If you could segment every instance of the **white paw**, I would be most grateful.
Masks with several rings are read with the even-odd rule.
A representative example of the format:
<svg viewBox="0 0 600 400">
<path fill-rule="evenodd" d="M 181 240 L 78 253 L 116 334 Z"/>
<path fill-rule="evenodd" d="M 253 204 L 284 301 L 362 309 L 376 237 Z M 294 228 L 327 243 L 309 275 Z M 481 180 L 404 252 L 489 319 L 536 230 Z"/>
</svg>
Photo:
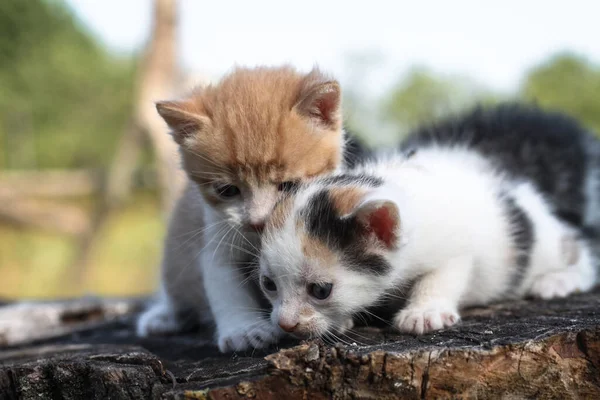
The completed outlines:
<svg viewBox="0 0 600 400">
<path fill-rule="evenodd" d="M 277 341 L 282 334 L 280 328 L 265 320 L 260 322 L 254 321 L 247 324 L 241 324 L 238 326 L 229 326 L 218 332 L 218 346 L 220 351 L 224 353 L 235 351 L 244 351 L 248 349 L 262 349 Z"/>
<path fill-rule="evenodd" d="M 340 326 L 339 330 L 342 334 L 343 333 L 348 330 L 351 330 L 354 326 L 354 322 L 352 318 L 349 318 L 343 322 Z"/>
<path fill-rule="evenodd" d="M 565 265 L 570 266 L 575 265 L 579 261 L 580 255 L 580 247 L 575 237 L 571 235 L 567 235 L 561 239 L 561 252 Z"/>
<path fill-rule="evenodd" d="M 460 316 L 455 308 L 450 306 L 444 305 L 440 303 L 430 303 L 432 304 L 414 305 L 410 305 L 406 308 L 400 311 L 394 318 L 394 324 L 400 331 L 408 333 L 421 334 L 449 327 L 455 324 L 460 320 Z"/>
<path fill-rule="evenodd" d="M 553 272 L 536 278 L 530 290 L 530 294 L 543 299 L 560 298 L 565 297 L 581 289 L 580 284 L 581 280 L 580 274 L 572 270 L 564 270 L 566 271 Z"/>
<path fill-rule="evenodd" d="M 140 315 L 137 321 L 136 332 L 138 336 L 143 337 L 158 335 L 164 335 L 173 334 L 179 332 L 182 328 L 181 324 L 173 310 L 164 303 L 159 303 L 152 306 Z"/>
<path fill-rule="evenodd" d="M 348 318 L 342 325 L 342 331 L 346 331 L 350 329 L 354 328 L 354 321 L 352 318 Z"/>
</svg>

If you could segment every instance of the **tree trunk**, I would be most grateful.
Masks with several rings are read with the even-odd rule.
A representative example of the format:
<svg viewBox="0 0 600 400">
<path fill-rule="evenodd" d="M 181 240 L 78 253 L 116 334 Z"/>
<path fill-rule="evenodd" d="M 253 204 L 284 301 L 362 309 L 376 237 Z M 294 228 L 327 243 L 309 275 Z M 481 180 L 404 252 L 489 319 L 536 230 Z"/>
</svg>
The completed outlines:
<svg viewBox="0 0 600 400">
<path fill-rule="evenodd" d="M 131 191 L 133 174 L 136 168 L 143 136 L 147 136 L 152 146 L 156 160 L 158 180 L 163 208 L 165 214 L 169 212 L 182 186 L 182 174 L 179 170 L 179 157 L 176 144 L 167 133 L 166 126 L 155 110 L 154 102 L 171 96 L 178 71 L 176 51 L 177 17 L 177 0 L 155 0 L 153 29 L 140 67 L 135 104 L 131 125 L 122 138 L 115 157 L 111 166 L 106 186 L 106 200 L 109 205 L 118 205 L 128 197 Z"/>
<path fill-rule="evenodd" d="M 156 0 L 153 35 L 150 43 L 144 69 L 142 73 L 143 79 L 140 91 L 136 117 L 141 123 L 152 144 L 156 160 L 159 186 L 161 190 L 162 202 L 165 213 L 170 211 L 183 186 L 183 175 L 179 167 L 179 155 L 177 145 L 167 132 L 165 123 L 157 114 L 154 103 L 171 96 L 178 73 L 176 52 L 177 18 L 177 0 Z"/>
<path fill-rule="evenodd" d="M 92 299 L 45 304 L 19 304 L 0 307 L 0 397 L 11 399 L 63 398 L 68 399 L 287 399 L 530 399 L 600 399 L 600 289 L 593 292 L 550 301 L 518 301 L 464 311 L 464 321 L 449 329 L 418 337 L 396 333 L 389 328 L 363 327 L 343 339 L 348 343 L 331 345 L 315 340 L 298 344 L 293 341 L 282 342 L 279 349 L 222 355 L 211 343 L 211 332 L 141 339 L 133 334 L 132 317 L 140 307 L 139 300 L 127 301 Z"/>
<path fill-rule="evenodd" d="M 184 184 L 183 172 L 179 170 L 179 156 L 176 144 L 167 132 L 166 126 L 156 111 L 154 102 L 170 96 L 177 76 L 176 54 L 177 0 L 154 0 L 154 21 L 151 35 L 140 67 L 137 91 L 131 123 L 121 139 L 115 157 L 110 166 L 104 188 L 104 193 L 91 219 L 90 229 L 82 235 L 73 264 L 76 275 L 75 283 L 83 288 L 92 250 L 112 209 L 121 204 L 130 196 L 133 185 L 133 177 L 138 163 L 144 136 L 152 146 L 155 157 L 158 184 L 164 217 L 169 213 Z"/>
</svg>

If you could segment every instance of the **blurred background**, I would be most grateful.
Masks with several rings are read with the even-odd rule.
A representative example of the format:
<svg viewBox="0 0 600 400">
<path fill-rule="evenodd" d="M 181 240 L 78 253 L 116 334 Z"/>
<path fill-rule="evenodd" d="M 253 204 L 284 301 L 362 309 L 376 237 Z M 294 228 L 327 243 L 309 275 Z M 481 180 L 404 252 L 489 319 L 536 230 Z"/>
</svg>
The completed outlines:
<svg viewBox="0 0 600 400">
<path fill-rule="evenodd" d="M 0 0 L 0 298 L 51 298 L 90 294 L 122 296 L 150 293 L 156 286 L 166 215 L 180 184 L 174 146 L 153 109 L 154 100 L 173 97 L 199 83 L 213 82 L 237 64 L 248 65 L 291 63 L 306 71 L 316 63 L 342 81 L 347 126 L 372 146 L 397 142 L 412 126 L 475 104 L 517 99 L 568 112 L 596 132 L 600 132 L 600 33 L 597 21 L 600 3 L 591 0 L 562 2 L 508 0 L 494 3 L 475 1 L 388 1 L 350 2 L 341 0 L 284 2 L 273 0 L 236 1 L 168 0 Z"/>
</svg>

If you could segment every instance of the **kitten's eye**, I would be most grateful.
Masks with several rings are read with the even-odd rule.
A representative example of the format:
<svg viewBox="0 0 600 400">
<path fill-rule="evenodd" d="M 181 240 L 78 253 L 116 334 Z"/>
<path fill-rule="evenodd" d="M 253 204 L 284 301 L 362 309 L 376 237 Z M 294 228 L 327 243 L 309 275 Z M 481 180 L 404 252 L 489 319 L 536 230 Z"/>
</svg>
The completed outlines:
<svg viewBox="0 0 600 400">
<path fill-rule="evenodd" d="M 238 187 L 233 185 L 227 184 L 215 184 L 214 188 L 217 193 L 220 197 L 227 198 L 231 198 L 239 195 L 240 191 Z"/>
<path fill-rule="evenodd" d="M 298 181 L 285 181 L 287 182 L 283 182 L 278 185 L 278 189 L 279 191 L 288 192 L 295 190 L 298 187 L 299 183 Z"/>
<path fill-rule="evenodd" d="M 322 300 L 328 298 L 332 290 L 333 284 L 329 283 L 314 283 L 309 285 L 308 290 L 310 295 L 317 299 Z"/>
<path fill-rule="evenodd" d="M 276 291 L 277 289 L 276 285 L 273 280 L 265 276 L 262 279 L 263 286 L 267 291 L 272 292 Z"/>
</svg>

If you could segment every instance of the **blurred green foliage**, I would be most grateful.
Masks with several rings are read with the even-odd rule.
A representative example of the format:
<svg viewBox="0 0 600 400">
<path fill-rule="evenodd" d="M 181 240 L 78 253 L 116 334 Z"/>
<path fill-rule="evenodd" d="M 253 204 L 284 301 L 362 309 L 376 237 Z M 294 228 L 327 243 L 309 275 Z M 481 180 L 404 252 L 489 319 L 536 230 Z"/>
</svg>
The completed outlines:
<svg viewBox="0 0 600 400">
<path fill-rule="evenodd" d="M 158 198 L 155 193 L 137 192 L 127 205 L 111 214 L 92 250 L 91 260 L 81 285 L 77 280 L 75 271 L 70 270 L 78 239 L 41 231 L 19 229 L 9 225 L 0 225 L 0 298 L 60 298 L 80 296 L 91 293 L 99 295 L 122 296 L 148 294 L 154 290 L 158 281 L 158 269 L 162 244 L 162 238 L 165 229 Z M 80 199 L 77 203 L 84 208 L 89 208 L 92 199 Z"/>
<path fill-rule="evenodd" d="M 415 68 L 395 85 L 386 98 L 381 109 L 383 118 L 394 123 L 400 132 L 405 132 L 416 125 L 463 109 L 478 103 L 488 104 L 504 100 L 519 100 L 537 104 L 545 108 L 563 111 L 577 118 L 596 133 L 600 135 L 600 66 L 592 63 L 584 58 L 574 54 L 561 53 L 534 67 L 526 73 L 516 93 L 512 94 L 499 94 L 479 86 L 466 78 L 439 76 L 424 68 Z"/>
<path fill-rule="evenodd" d="M 466 105 L 477 97 L 476 93 L 471 92 L 471 85 L 464 79 L 448 78 L 437 76 L 425 68 L 413 68 L 397 85 L 391 92 L 384 106 L 383 111 L 389 119 L 401 125 L 408 126 L 413 126 L 425 121 L 442 116 Z"/>
<path fill-rule="evenodd" d="M 523 82 L 520 95 L 529 101 L 533 101 L 544 107 L 562 110 L 579 119 L 596 133 L 600 135 L 600 65 L 594 64 L 580 56 L 572 54 L 560 54 L 553 57 L 548 61 L 530 70 Z"/>
<path fill-rule="evenodd" d="M 134 56 L 117 57 L 103 49 L 77 20 L 62 2 L 38 0 L 1 0 L 0 6 L 0 136 L 0 168 L 68 168 L 104 165 L 110 158 L 117 138 L 122 132 L 131 112 L 134 75 Z"/>
<path fill-rule="evenodd" d="M 105 49 L 60 0 L 1 0 L 0 9 L 0 169 L 104 168 L 112 158 L 119 137 L 124 131 L 131 114 L 137 54 L 118 56 Z M 72 264 L 78 242 L 75 238 L 0 224 L 0 297 L 59 297 L 79 295 L 89 292 L 104 294 L 121 295 L 150 292 L 155 285 L 158 260 L 160 255 L 160 239 L 164 228 L 156 195 L 137 193 L 131 203 L 111 216 L 93 250 L 93 259 L 83 287 L 78 287 L 74 281 L 76 274 L 68 269 Z M 89 209 L 93 199 L 78 199 L 73 206 Z"/>
</svg>

